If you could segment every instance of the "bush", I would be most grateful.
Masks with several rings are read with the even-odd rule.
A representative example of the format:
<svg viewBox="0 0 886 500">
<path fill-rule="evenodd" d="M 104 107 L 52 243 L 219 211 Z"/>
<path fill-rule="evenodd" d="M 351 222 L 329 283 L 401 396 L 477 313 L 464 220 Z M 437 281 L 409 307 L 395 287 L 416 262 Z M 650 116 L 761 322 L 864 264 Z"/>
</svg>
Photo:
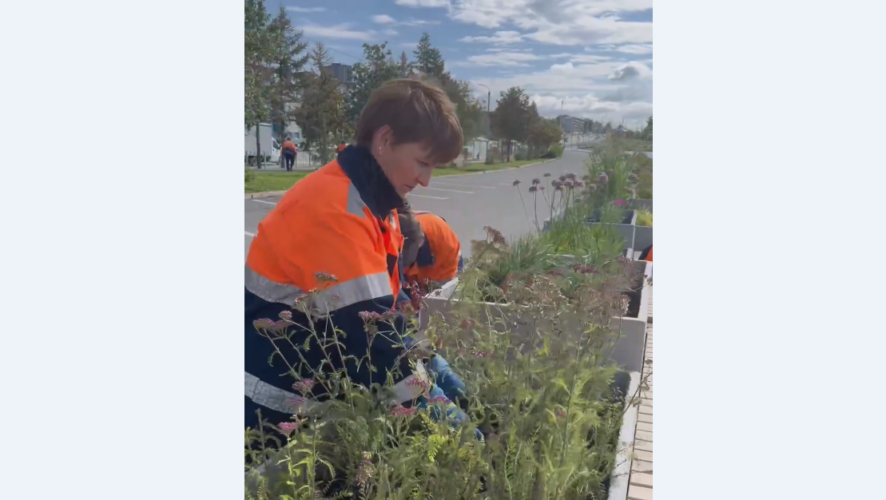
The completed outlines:
<svg viewBox="0 0 886 500">
<path fill-rule="evenodd" d="M 550 147 L 548 153 L 546 153 L 546 155 L 550 153 L 554 154 L 553 155 L 552 157 L 561 157 L 563 154 L 565 147 L 561 144 L 555 144 Z M 542 157 L 546 157 L 548 156 L 544 156 Z"/>
<path fill-rule="evenodd" d="M 318 412 L 277 425 L 269 423 L 259 431 L 247 431 L 247 498 L 350 498 L 404 500 L 408 498 L 566 500 L 604 498 L 614 466 L 623 412 L 633 401 L 611 389 L 616 369 L 605 356 L 619 335 L 609 328 L 611 317 L 624 315 L 627 305 L 624 294 L 637 273 L 630 260 L 599 254 L 595 260 L 565 264 L 550 256 L 551 246 L 535 234 L 509 246 L 500 232 L 487 227 L 487 239 L 475 243 L 474 257 L 463 275 L 462 298 L 481 297 L 493 281 L 501 302 L 525 304 L 521 307 L 482 306 L 470 300 L 460 300 L 448 317 L 432 316 L 425 336 L 463 381 L 467 390 L 457 403 L 471 419 L 465 424 L 446 420 L 439 408 L 455 408 L 449 400 L 431 401 L 426 408 L 385 406 L 386 382 L 369 391 L 350 385 L 345 372 L 327 368 L 300 374 L 332 396 Z M 317 332 L 312 323 L 304 326 L 309 333 L 299 333 L 283 313 L 280 320 L 262 320 L 268 327 L 260 332 L 271 340 L 330 352 L 329 359 L 342 359 L 341 344 L 334 330 Z M 385 317 L 366 317 L 365 331 L 369 342 L 382 333 L 401 343 L 404 339 L 385 325 Z M 269 445 L 266 430 L 283 431 L 279 451 L 258 451 L 257 440 Z M 310 295 L 295 303 L 299 312 L 309 312 Z M 410 347 L 408 358 L 423 358 L 428 354 Z M 389 367 L 377 366 L 381 381 Z M 619 236 L 600 233 L 596 236 L 616 240 Z"/>
<path fill-rule="evenodd" d="M 644 226 L 653 227 L 653 214 L 647 210 L 643 209 L 637 211 L 636 225 L 640 226 Z"/>
</svg>

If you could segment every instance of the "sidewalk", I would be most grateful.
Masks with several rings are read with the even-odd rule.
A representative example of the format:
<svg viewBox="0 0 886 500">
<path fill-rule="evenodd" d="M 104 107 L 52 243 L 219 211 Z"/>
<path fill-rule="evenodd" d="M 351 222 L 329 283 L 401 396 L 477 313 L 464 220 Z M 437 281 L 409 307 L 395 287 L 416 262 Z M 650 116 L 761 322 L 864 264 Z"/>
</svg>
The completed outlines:
<svg viewBox="0 0 886 500">
<path fill-rule="evenodd" d="M 650 375 L 646 382 L 649 387 L 649 392 L 641 392 L 641 404 L 639 408 L 637 428 L 635 433 L 633 451 L 632 470 L 629 483 L 628 500 L 652 500 L 653 474 L 652 422 L 653 380 L 654 375 Z M 653 360 L 653 324 L 649 323 L 646 344 L 646 359 Z M 649 316 L 651 319 L 653 312 L 653 286 L 649 286 Z M 654 364 L 645 364 L 642 378 L 646 378 L 648 373 L 652 373 Z"/>
</svg>

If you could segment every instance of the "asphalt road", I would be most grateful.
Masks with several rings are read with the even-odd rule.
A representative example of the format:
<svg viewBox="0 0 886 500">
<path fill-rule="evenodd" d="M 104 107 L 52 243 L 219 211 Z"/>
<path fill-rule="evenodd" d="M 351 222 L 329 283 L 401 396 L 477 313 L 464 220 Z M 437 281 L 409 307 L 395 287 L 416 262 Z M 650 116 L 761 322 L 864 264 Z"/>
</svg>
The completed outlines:
<svg viewBox="0 0 886 500">
<path fill-rule="evenodd" d="M 555 178 L 567 173 L 573 173 L 580 177 L 585 174 L 584 163 L 588 156 L 587 152 L 567 150 L 561 158 L 547 163 L 499 172 L 433 178 L 428 188 L 417 187 L 409 197 L 409 201 L 416 210 L 430 211 L 444 218 L 453 229 L 461 242 L 463 255 L 467 258 L 471 254 L 470 244 L 472 240 L 485 238 L 484 226 L 490 226 L 502 232 L 509 240 L 535 230 L 536 211 L 533 205 L 533 195 L 527 192 L 533 178 L 543 179 L 544 173 L 549 173 Z M 259 199 L 245 199 L 245 249 L 247 253 L 259 223 L 276 204 L 281 199 L 277 196 Z M 549 215 L 549 211 L 542 197 L 538 195 L 537 214 L 539 226 Z M 513 180 L 521 180 L 519 187 L 513 186 Z"/>
</svg>

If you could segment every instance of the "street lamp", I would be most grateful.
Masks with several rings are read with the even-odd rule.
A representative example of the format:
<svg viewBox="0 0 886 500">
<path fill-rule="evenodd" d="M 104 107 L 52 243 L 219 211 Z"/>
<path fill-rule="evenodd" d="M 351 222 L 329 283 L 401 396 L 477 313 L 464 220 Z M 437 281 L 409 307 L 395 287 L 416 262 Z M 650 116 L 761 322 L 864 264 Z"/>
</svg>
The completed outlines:
<svg viewBox="0 0 886 500">
<path fill-rule="evenodd" d="M 477 83 L 476 85 L 481 86 L 487 89 L 487 112 L 488 114 L 490 110 L 491 96 L 491 91 L 487 85 L 481 83 Z"/>
</svg>

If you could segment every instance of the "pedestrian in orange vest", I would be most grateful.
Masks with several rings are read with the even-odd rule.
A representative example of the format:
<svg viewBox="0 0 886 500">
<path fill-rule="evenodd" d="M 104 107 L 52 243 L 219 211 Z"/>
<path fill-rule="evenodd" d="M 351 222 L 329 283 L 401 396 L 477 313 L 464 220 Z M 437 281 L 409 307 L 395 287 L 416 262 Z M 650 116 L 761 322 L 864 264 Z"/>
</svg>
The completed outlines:
<svg viewBox="0 0 886 500">
<path fill-rule="evenodd" d="M 347 146 L 345 142 L 343 141 L 342 141 L 337 148 L 337 153 L 339 154 L 346 149 Z"/>
<path fill-rule="evenodd" d="M 287 137 L 281 147 L 283 155 L 284 161 L 284 165 L 287 171 L 291 171 L 294 165 L 296 158 L 297 152 L 297 148 L 293 142 L 292 142 L 290 137 Z"/>
<path fill-rule="evenodd" d="M 294 185 L 259 226 L 248 253 L 245 272 L 245 316 L 246 426 L 256 428 L 259 416 L 274 423 L 287 422 L 328 389 L 324 382 L 331 370 L 342 370 L 353 383 L 367 387 L 392 376 L 395 403 L 409 406 L 414 399 L 425 405 L 428 397 L 455 400 L 464 388 L 439 355 L 432 357 L 428 370 L 447 370 L 444 382 L 432 382 L 422 363 L 411 364 L 405 350 L 411 349 L 408 339 L 398 339 L 407 329 L 407 319 L 393 307 L 401 288 L 400 256 L 404 241 L 398 222 L 398 210 L 404 207 L 406 195 L 418 185 L 428 186 L 434 167 L 449 163 L 460 154 L 464 140 L 454 107 L 442 90 L 418 80 L 393 80 L 374 90 L 357 123 L 356 144 L 346 147 L 334 160 Z M 333 325 L 346 334 L 338 338 L 345 355 L 336 352 L 334 367 L 313 339 L 310 349 L 298 349 L 316 332 L 327 332 Z M 292 304 L 303 300 L 331 317 L 311 320 Z M 369 343 L 363 320 L 384 315 L 385 321 L 377 321 L 378 332 Z M 275 341 L 259 333 L 268 328 L 285 328 L 288 340 Z M 467 417 L 452 403 L 443 410 L 458 423 Z M 377 373 L 372 372 L 365 361 L 368 354 Z"/>
</svg>

